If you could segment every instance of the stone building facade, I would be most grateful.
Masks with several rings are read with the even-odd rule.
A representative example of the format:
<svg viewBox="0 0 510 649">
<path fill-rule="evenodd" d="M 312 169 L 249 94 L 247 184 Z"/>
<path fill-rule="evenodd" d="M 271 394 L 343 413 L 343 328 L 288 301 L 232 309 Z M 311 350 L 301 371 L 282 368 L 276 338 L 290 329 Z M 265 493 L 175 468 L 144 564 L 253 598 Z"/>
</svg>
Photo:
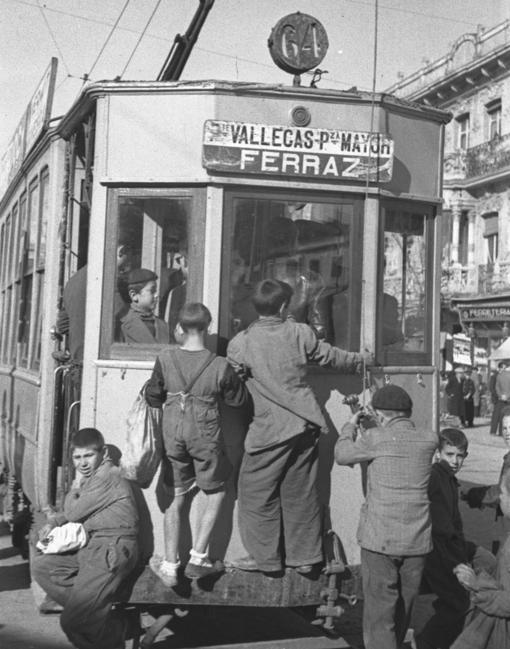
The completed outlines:
<svg viewBox="0 0 510 649">
<path fill-rule="evenodd" d="M 446 54 L 434 61 L 424 61 L 424 66 L 412 75 L 401 79 L 386 91 L 398 96 L 450 111 L 453 118 L 445 129 L 442 296 L 445 312 L 451 307 L 458 311 L 464 331 L 490 354 L 491 350 L 509 335 L 510 319 L 510 18 L 490 29 L 479 28 L 476 33 L 465 34 L 457 40 Z"/>
</svg>

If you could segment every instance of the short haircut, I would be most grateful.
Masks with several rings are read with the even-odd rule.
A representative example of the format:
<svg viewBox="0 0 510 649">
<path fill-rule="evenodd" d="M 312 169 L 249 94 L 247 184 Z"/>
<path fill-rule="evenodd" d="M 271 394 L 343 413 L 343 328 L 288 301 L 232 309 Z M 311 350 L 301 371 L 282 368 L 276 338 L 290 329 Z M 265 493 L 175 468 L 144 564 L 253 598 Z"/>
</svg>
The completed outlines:
<svg viewBox="0 0 510 649">
<path fill-rule="evenodd" d="M 458 429 L 454 428 L 445 428 L 440 431 L 439 436 L 439 441 L 438 448 L 440 452 L 446 445 L 453 446 L 464 452 L 467 452 L 468 446 L 468 440 L 464 432 Z"/>
<path fill-rule="evenodd" d="M 506 368 L 507 364 L 505 361 L 500 361 L 502 362 L 499 362 L 497 367 L 500 369 Z"/>
<path fill-rule="evenodd" d="M 282 306 L 288 306 L 293 295 L 293 291 L 290 285 L 283 281 L 271 279 L 266 279 L 258 283 L 255 288 L 252 298 L 252 302 L 258 314 L 263 316 L 278 315 Z"/>
<path fill-rule="evenodd" d="M 379 411 L 384 414 L 386 418 L 390 419 L 398 417 L 404 417 L 409 418 L 412 413 L 412 409 L 402 410 L 387 409 L 376 407 L 375 406 L 374 411 Z"/>
<path fill-rule="evenodd" d="M 181 309 L 178 315 L 178 322 L 184 331 L 187 332 L 193 330 L 202 332 L 207 330 L 212 320 L 211 314 L 208 308 L 200 302 L 192 302 L 184 305 Z"/>
<path fill-rule="evenodd" d="M 94 428 L 84 428 L 79 430 L 72 436 L 70 444 L 71 450 L 78 448 L 93 448 L 97 451 L 101 451 L 105 446 L 105 441 L 101 432 Z"/>
</svg>

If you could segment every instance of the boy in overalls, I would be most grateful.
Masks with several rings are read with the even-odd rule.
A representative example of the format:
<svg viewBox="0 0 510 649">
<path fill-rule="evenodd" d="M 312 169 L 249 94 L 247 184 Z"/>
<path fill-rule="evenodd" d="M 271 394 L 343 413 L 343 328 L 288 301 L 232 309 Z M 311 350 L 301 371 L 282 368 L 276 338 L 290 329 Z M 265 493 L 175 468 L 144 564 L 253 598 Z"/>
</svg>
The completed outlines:
<svg viewBox="0 0 510 649">
<path fill-rule="evenodd" d="M 175 498 L 165 513 L 165 559 L 160 562 L 154 556 L 149 564 L 167 587 L 177 586 L 180 563 L 178 554 L 179 538 L 186 500 L 196 487 L 206 495 L 207 504 L 197 530 L 184 575 L 191 579 L 198 579 L 224 571 L 222 561 L 211 561 L 207 553 L 210 536 L 225 497 L 225 484 L 231 473 L 232 467 L 226 455 L 219 419 L 218 402 L 221 397 L 227 405 L 238 407 L 245 403 L 246 393 L 242 383 L 224 358 L 216 356 L 205 348 L 204 341 L 211 319 L 210 311 L 201 303 L 189 303 L 180 310 L 175 335 L 181 346 L 168 348 L 158 356 L 146 392 L 146 399 L 152 407 L 163 407 L 163 439 L 165 451 L 173 470 Z"/>
</svg>

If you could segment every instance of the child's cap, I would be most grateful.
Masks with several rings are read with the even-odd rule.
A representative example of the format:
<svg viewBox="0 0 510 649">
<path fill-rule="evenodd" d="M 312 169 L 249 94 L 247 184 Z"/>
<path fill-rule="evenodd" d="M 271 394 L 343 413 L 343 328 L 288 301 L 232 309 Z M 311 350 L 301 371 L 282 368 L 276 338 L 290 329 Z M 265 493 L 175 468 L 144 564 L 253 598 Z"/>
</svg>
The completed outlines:
<svg viewBox="0 0 510 649">
<path fill-rule="evenodd" d="M 130 271 L 127 278 L 127 282 L 128 286 L 136 284 L 141 284 L 158 279 L 158 277 L 152 270 L 142 268 L 138 268 Z"/>
<path fill-rule="evenodd" d="M 378 389 L 374 394 L 372 400 L 372 408 L 383 410 L 406 411 L 412 410 L 413 403 L 411 398 L 407 392 L 402 388 L 398 386 L 389 384 Z"/>
</svg>

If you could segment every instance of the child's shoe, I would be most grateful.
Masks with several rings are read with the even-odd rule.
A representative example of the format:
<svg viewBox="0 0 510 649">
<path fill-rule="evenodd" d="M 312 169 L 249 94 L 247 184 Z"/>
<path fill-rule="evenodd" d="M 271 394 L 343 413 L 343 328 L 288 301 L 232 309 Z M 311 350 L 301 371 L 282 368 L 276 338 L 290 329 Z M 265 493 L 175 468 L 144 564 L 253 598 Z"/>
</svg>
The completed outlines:
<svg viewBox="0 0 510 649">
<path fill-rule="evenodd" d="M 154 554 L 149 561 L 149 565 L 151 569 L 167 587 L 172 588 L 178 584 L 178 570 L 180 566 L 180 562 L 174 563 L 169 562 Z"/>
<path fill-rule="evenodd" d="M 217 560 L 213 562 L 208 556 L 207 553 L 199 553 L 191 549 L 190 554 L 190 559 L 184 571 L 185 576 L 189 579 L 202 579 L 202 578 L 214 575 L 219 574 L 225 571 L 225 567 L 222 561 Z"/>
</svg>

